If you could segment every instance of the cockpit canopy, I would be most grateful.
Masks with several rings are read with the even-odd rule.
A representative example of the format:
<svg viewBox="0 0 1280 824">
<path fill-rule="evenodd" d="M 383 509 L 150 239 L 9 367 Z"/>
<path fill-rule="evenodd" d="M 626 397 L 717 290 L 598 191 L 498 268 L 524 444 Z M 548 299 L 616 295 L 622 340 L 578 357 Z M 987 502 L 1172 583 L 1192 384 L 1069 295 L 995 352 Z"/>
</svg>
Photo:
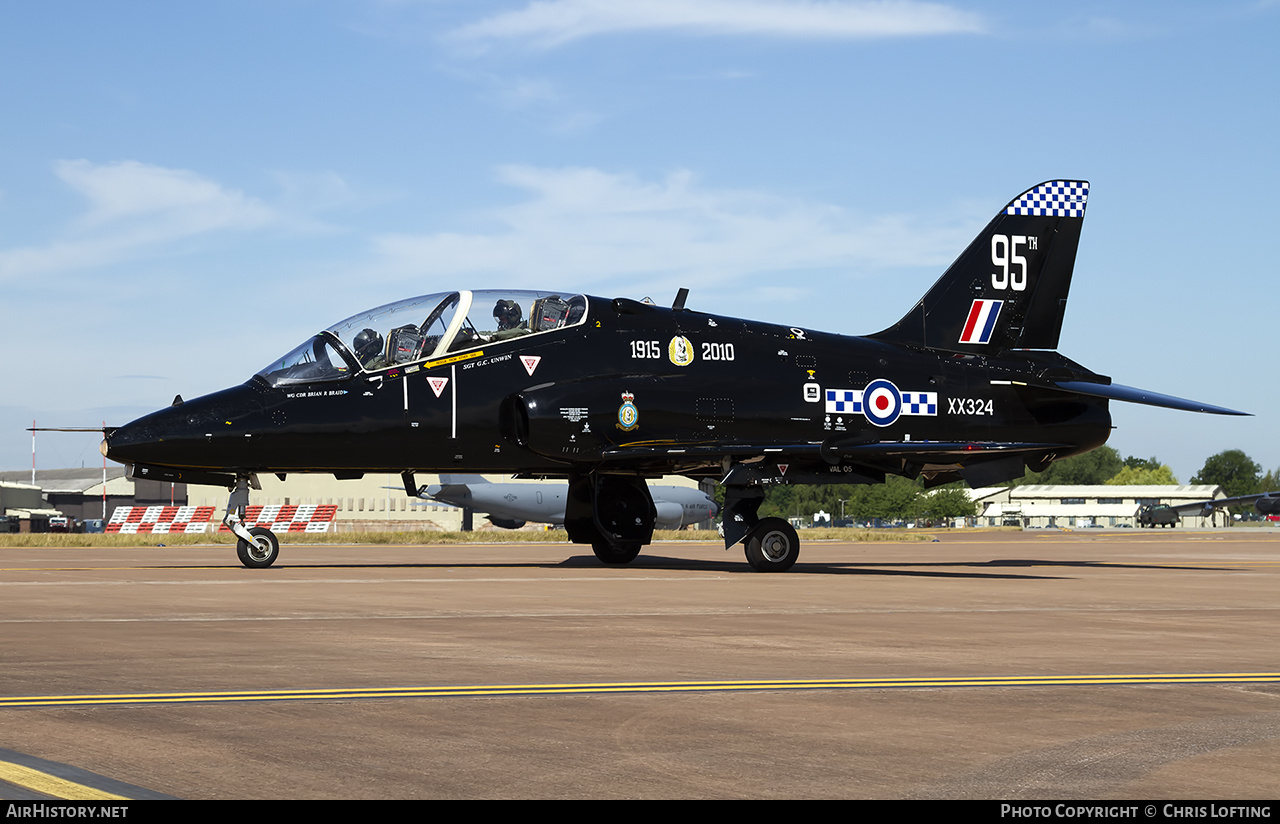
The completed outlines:
<svg viewBox="0 0 1280 824">
<path fill-rule="evenodd" d="M 587 304 L 585 296 L 522 290 L 480 290 L 430 294 L 395 302 L 355 315 L 326 329 L 256 374 L 273 386 L 341 380 L 359 372 L 372 372 L 435 358 L 451 353 L 581 324 L 585 319 Z"/>
</svg>

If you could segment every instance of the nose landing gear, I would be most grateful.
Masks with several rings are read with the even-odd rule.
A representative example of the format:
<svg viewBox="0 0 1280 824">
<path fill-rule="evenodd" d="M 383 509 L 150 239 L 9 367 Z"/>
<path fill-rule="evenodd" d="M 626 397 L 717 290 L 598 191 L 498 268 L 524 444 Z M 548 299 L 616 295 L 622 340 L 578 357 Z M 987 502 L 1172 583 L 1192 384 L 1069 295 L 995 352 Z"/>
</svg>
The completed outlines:
<svg viewBox="0 0 1280 824">
<path fill-rule="evenodd" d="M 248 540 L 241 538 L 237 541 L 237 554 L 242 564 L 248 568 L 263 568 L 271 566 L 279 555 L 279 543 L 277 538 L 271 530 L 260 527 L 252 527 L 247 530 L 252 538 Z"/>
<path fill-rule="evenodd" d="M 257 489 L 261 488 L 255 476 L 239 475 L 231 492 L 226 513 L 223 522 L 237 537 L 237 555 L 241 563 L 248 568 L 265 568 L 271 566 L 279 556 L 279 541 L 271 530 L 261 527 L 245 527 L 243 521 L 249 498 L 249 489 L 251 485 Z"/>
</svg>

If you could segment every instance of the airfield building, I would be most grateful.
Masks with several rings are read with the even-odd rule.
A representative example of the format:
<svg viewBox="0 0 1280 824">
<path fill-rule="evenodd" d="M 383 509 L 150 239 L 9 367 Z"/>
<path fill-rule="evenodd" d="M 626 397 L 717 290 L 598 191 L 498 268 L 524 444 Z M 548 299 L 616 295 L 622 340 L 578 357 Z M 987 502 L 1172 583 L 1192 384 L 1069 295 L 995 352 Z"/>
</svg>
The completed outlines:
<svg viewBox="0 0 1280 824">
<path fill-rule="evenodd" d="M 126 478 L 124 466 L 112 464 L 107 467 L 39 470 L 35 474 L 35 484 L 40 487 L 49 506 L 67 517 L 79 520 L 100 519 L 106 517 L 119 505 L 184 504 L 186 495 L 186 485 Z M 30 478 L 30 473 L 0 472 L 0 480 L 8 480 L 15 475 Z"/>
<path fill-rule="evenodd" d="M 1221 499 L 1227 497 L 1219 485 L 1027 485 L 1015 487 L 996 487 L 971 490 L 971 495 L 979 506 L 978 526 L 1021 526 L 1025 528 L 1045 528 L 1136 527 L 1136 511 L 1141 505 L 1163 503 L 1175 506 L 1200 501 Z M 1181 525 L 1185 527 L 1229 526 L 1230 514 L 1220 510 L 1210 517 L 1195 513 L 1181 515 Z"/>
<path fill-rule="evenodd" d="M 60 513 L 55 509 L 51 509 L 45 501 L 40 487 L 28 483 L 0 480 L 0 532 L 12 533 L 25 532 L 48 532 L 50 519 L 59 517 Z"/>
</svg>

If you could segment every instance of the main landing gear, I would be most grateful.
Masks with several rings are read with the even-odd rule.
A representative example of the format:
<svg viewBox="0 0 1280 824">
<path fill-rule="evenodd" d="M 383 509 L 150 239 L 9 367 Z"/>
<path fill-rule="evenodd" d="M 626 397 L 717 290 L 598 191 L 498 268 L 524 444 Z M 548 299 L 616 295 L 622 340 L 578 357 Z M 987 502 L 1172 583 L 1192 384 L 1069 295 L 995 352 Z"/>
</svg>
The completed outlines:
<svg viewBox="0 0 1280 824">
<path fill-rule="evenodd" d="M 626 543 L 615 545 L 605 541 L 594 541 L 592 545 L 593 552 L 600 561 L 608 565 L 627 565 L 637 557 L 642 547 L 640 543 Z"/>
<path fill-rule="evenodd" d="M 592 474 L 570 478 L 565 525 L 571 542 L 590 544 L 596 557 L 603 563 L 611 566 L 629 564 L 637 557 L 642 547 L 651 542 L 656 516 L 656 511 L 647 485 L 642 477 L 635 475 Z"/>
<path fill-rule="evenodd" d="M 799 551 L 799 540 L 795 529 L 786 521 L 780 518 L 772 517 L 759 520 L 750 530 L 744 542 L 746 559 L 755 570 L 761 572 L 783 572 L 791 568 L 797 560 Z"/>
<path fill-rule="evenodd" d="M 571 542 L 590 544 L 597 558 L 606 565 L 625 565 L 634 560 L 643 546 L 651 543 L 656 515 L 651 495 L 643 478 L 637 475 L 593 473 L 570 478 L 565 525 Z M 742 541 L 747 561 L 758 572 L 785 572 L 794 565 L 798 557 L 800 544 L 796 531 L 787 521 L 777 517 L 758 518 L 757 511 L 764 497 L 763 485 L 741 482 L 725 484 L 724 533 L 726 549 Z"/>
<path fill-rule="evenodd" d="M 237 555 L 241 563 L 248 568 L 265 568 L 271 566 L 279 556 L 279 541 L 271 530 L 261 527 L 244 527 L 243 520 L 249 497 L 249 488 L 251 484 L 256 488 L 260 488 L 252 476 L 237 476 L 236 483 L 230 494 L 227 510 L 223 522 L 238 537 L 237 546 Z"/>
<path fill-rule="evenodd" d="M 777 517 L 758 518 L 757 512 L 765 494 L 762 486 L 725 485 L 723 519 L 725 549 L 740 541 L 744 544 L 746 560 L 757 572 L 785 572 L 793 566 L 798 558 L 800 545 L 796 530 L 786 521 Z"/>
</svg>

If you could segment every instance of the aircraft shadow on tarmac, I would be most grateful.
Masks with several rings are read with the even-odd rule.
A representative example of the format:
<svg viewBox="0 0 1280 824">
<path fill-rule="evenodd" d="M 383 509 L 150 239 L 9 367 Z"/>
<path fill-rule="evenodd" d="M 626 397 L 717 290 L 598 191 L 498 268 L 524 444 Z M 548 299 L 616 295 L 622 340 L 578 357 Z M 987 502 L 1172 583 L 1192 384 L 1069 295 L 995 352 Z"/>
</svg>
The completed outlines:
<svg viewBox="0 0 1280 824">
<path fill-rule="evenodd" d="M 966 571 L 954 571 L 956 567 L 995 569 L 1003 567 L 1012 568 L 1042 567 L 1173 570 L 1230 571 L 1224 567 L 1119 563 L 1103 561 L 1066 561 L 1023 559 L 994 559 L 983 561 L 887 562 L 798 562 L 793 568 L 798 574 L 881 575 L 916 577 L 964 578 L 1016 578 L 1039 579 L 1064 578 L 1068 576 Z M 632 568 L 644 566 L 665 568 L 712 569 L 742 573 L 749 572 L 728 559 L 724 561 L 709 561 L 642 555 L 631 564 Z M 598 566 L 593 556 L 578 556 L 566 560 L 558 566 Z"/>
<path fill-rule="evenodd" d="M 1126 569 L 1180 571 L 1232 571 L 1223 567 L 1124 563 L 1101 561 L 1072 561 L 1025 559 L 994 559 L 985 561 L 883 562 L 854 561 L 842 562 L 799 562 L 794 567 L 794 573 L 824 575 L 870 575 L 902 577 L 1014 579 L 1066 579 L 1073 576 L 989 571 L 975 571 L 979 568 L 988 570 L 1039 567 L 1067 569 Z M 709 571 L 749 575 L 754 574 L 749 567 L 744 568 L 733 556 L 720 560 L 710 560 L 648 555 L 642 555 L 626 566 L 605 566 L 593 555 L 574 555 L 559 561 L 503 562 L 481 561 L 472 562 L 370 563 L 278 563 L 272 570 L 364 569 L 371 570 L 407 569 L 577 569 L 607 571 L 612 570 L 624 575 L 629 570 L 669 570 Z M 138 569 L 207 569 L 208 565 L 154 565 Z"/>
<path fill-rule="evenodd" d="M 720 560 L 711 560 L 645 555 L 639 557 L 626 566 L 604 566 L 592 555 L 577 555 L 553 562 L 497 562 L 485 561 L 469 562 L 378 563 L 298 564 L 280 563 L 272 568 L 281 570 L 320 569 L 514 569 L 577 569 L 615 572 L 624 576 L 628 571 L 659 570 L 712 571 L 722 573 L 753 575 L 753 571 L 737 562 L 736 555 Z M 966 567 L 1031 566 L 1105 566 L 1101 563 L 1080 562 L 1068 564 L 1034 561 L 935 562 L 931 563 L 856 562 L 797 563 L 793 570 L 799 574 L 842 575 L 878 575 L 912 577 L 1018 579 L 1051 579 L 1065 576 L 1022 574 L 1008 572 L 944 571 L 945 568 Z M 154 567 L 171 569 L 181 567 Z"/>
</svg>

